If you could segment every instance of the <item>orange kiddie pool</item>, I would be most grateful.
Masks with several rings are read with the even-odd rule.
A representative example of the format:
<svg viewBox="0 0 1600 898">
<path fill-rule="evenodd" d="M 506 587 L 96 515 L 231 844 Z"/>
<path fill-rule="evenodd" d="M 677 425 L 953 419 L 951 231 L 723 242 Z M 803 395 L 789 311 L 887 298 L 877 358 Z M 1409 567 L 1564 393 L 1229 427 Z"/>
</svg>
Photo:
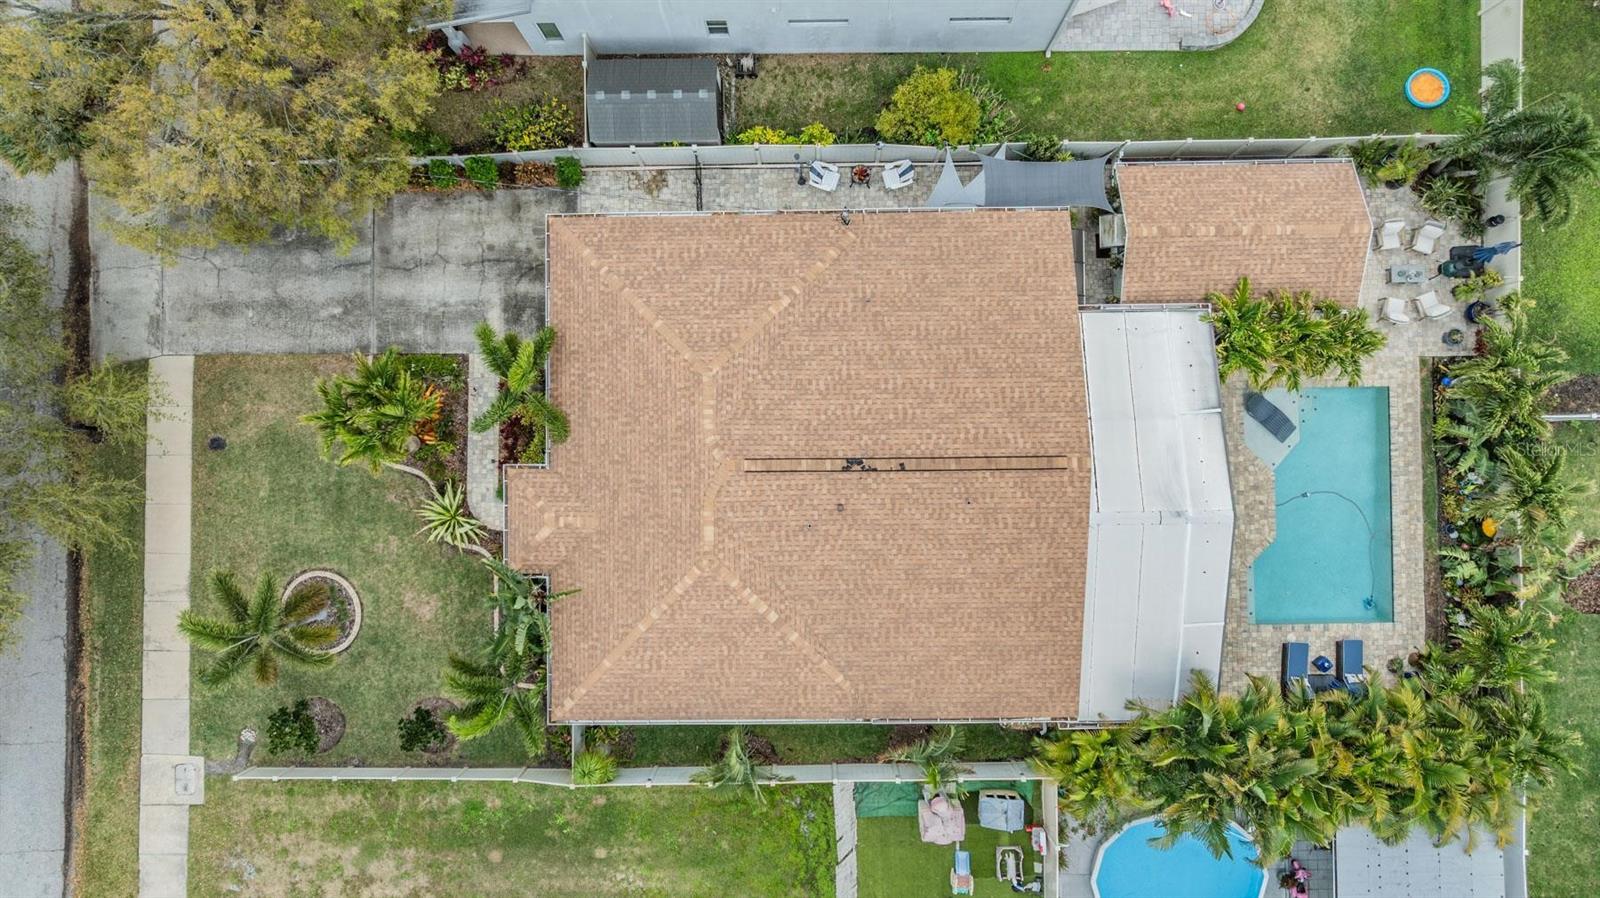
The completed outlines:
<svg viewBox="0 0 1600 898">
<path fill-rule="evenodd" d="M 1448 78 L 1439 70 L 1429 67 L 1416 69 L 1408 78 L 1405 85 L 1405 93 L 1408 100 L 1414 105 L 1420 108 L 1429 109 L 1442 105 L 1450 96 L 1450 84 Z"/>
</svg>

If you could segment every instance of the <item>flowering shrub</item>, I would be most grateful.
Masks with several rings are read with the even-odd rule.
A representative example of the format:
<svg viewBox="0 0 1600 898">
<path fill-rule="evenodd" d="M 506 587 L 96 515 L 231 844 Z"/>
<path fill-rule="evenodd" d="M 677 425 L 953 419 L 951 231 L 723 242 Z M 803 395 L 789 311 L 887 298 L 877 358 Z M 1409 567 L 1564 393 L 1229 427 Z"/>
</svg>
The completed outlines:
<svg viewBox="0 0 1600 898">
<path fill-rule="evenodd" d="M 432 31 L 424 40 L 420 49 L 433 58 L 440 77 L 441 85 L 448 91 L 476 91 L 501 83 L 501 76 L 516 64 L 512 56 L 490 54 L 481 48 L 463 47 L 459 54 L 451 51 L 442 32 Z"/>
<path fill-rule="evenodd" d="M 815 122 L 804 127 L 798 135 L 791 136 L 784 129 L 776 129 L 761 125 L 746 129 L 735 136 L 734 143 L 741 144 L 798 144 L 828 146 L 835 142 L 835 133 L 819 122 Z"/>
<path fill-rule="evenodd" d="M 559 99 L 552 97 L 541 103 L 521 105 L 500 104 L 485 116 L 484 123 L 499 146 L 508 151 L 527 151 L 571 146 L 575 141 L 577 132 L 576 119 L 571 109 Z"/>
</svg>

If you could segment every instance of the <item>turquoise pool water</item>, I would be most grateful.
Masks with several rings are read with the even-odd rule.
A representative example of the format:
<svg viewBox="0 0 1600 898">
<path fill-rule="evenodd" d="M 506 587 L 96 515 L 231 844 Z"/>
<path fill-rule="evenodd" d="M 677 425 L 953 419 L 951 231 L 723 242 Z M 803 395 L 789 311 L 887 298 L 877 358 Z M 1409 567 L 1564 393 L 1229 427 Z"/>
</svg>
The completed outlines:
<svg viewBox="0 0 1600 898">
<path fill-rule="evenodd" d="M 1257 898 L 1262 894 L 1266 873 L 1254 863 L 1257 855 L 1253 846 L 1235 826 L 1230 828 L 1229 835 L 1232 857 L 1217 858 L 1198 840 L 1190 836 L 1183 836 L 1173 848 L 1163 851 L 1151 845 L 1150 840 L 1163 834 L 1163 828 L 1155 820 L 1146 820 L 1123 829 L 1104 845 L 1096 865 L 1092 885 L 1097 898 Z"/>
<path fill-rule="evenodd" d="M 1393 600 L 1389 415 L 1388 388 L 1310 388 L 1299 395 L 1299 441 L 1276 468 L 1276 534 L 1274 542 L 1258 556 L 1251 570 L 1251 600 L 1256 623 L 1386 622 L 1392 620 Z"/>
</svg>

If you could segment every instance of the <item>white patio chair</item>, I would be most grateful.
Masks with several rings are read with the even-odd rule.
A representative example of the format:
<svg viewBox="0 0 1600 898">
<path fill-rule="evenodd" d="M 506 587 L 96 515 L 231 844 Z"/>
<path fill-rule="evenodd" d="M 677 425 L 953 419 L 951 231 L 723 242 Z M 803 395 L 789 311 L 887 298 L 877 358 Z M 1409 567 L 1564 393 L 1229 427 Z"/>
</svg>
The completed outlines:
<svg viewBox="0 0 1600 898">
<path fill-rule="evenodd" d="M 808 171 L 808 180 L 809 186 L 828 192 L 834 191 L 838 186 L 840 179 L 839 168 L 835 165 L 820 161 L 815 161 L 810 164 Z"/>
<path fill-rule="evenodd" d="M 885 186 L 891 190 L 900 189 L 910 185 L 914 178 L 914 168 L 910 159 L 888 163 L 883 170 L 883 178 Z"/>
<path fill-rule="evenodd" d="M 1384 222 L 1378 232 L 1379 250 L 1398 250 L 1402 248 L 1400 237 L 1404 226 L 1404 220 L 1392 219 Z"/>
<path fill-rule="evenodd" d="M 1436 220 L 1427 220 L 1416 233 L 1411 248 L 1415 252 L 1426 254 L 1431 254 L 1434 250 L 1437 239 L 1445 233 L 1445 224 Z"/>
<path fill-rule="evenodd" d="M 1381 320 L 1396 324 L 1408 323 L 1412 320 L 1405 310 L 1405 300 L 1398 298 L 1388 297 L 1383 299 L 1379 316 Z"/>
<path fill-rule="evenodd" d="M 1420 314 L 1427 319 L 1437 319 L 1450 313 L 1451 307 L 1439 301 L 1434 291 L 1430 291 L 1416 297 L 1415 300 Z"/>
</svg>

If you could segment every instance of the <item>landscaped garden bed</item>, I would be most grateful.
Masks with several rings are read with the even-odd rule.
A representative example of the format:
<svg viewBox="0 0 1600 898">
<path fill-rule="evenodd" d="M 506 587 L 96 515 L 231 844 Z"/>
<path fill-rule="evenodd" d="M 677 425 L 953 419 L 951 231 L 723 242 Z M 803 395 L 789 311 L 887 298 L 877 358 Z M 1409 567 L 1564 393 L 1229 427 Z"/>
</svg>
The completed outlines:
<svg viewBox="0 0 1600 898">
<path fill-rule="evenodd" d="M 891 752 L 929 735 L 935 728 L 920 725 L 894 726 L 866 724 L 757 725 L 749 727 L 751 737 L 772 748 L 774 764 L 808 764 L 882 761 Z M 625 766 L 705 766 L 718 756 L 720 742 L 728 731 L 724 726 L 685 726 L 625 727 L 617 737 L 617 756 Z M 959 725 L 964 745 L 959 758 L 964 761 L 1022 760 L 1032 754 L 1032 741 L 1038 730 L 1016 730 L 988 724 Z M 592 735 L 585 738 L 591 744 L 596 741 Z"/>
</svg>

